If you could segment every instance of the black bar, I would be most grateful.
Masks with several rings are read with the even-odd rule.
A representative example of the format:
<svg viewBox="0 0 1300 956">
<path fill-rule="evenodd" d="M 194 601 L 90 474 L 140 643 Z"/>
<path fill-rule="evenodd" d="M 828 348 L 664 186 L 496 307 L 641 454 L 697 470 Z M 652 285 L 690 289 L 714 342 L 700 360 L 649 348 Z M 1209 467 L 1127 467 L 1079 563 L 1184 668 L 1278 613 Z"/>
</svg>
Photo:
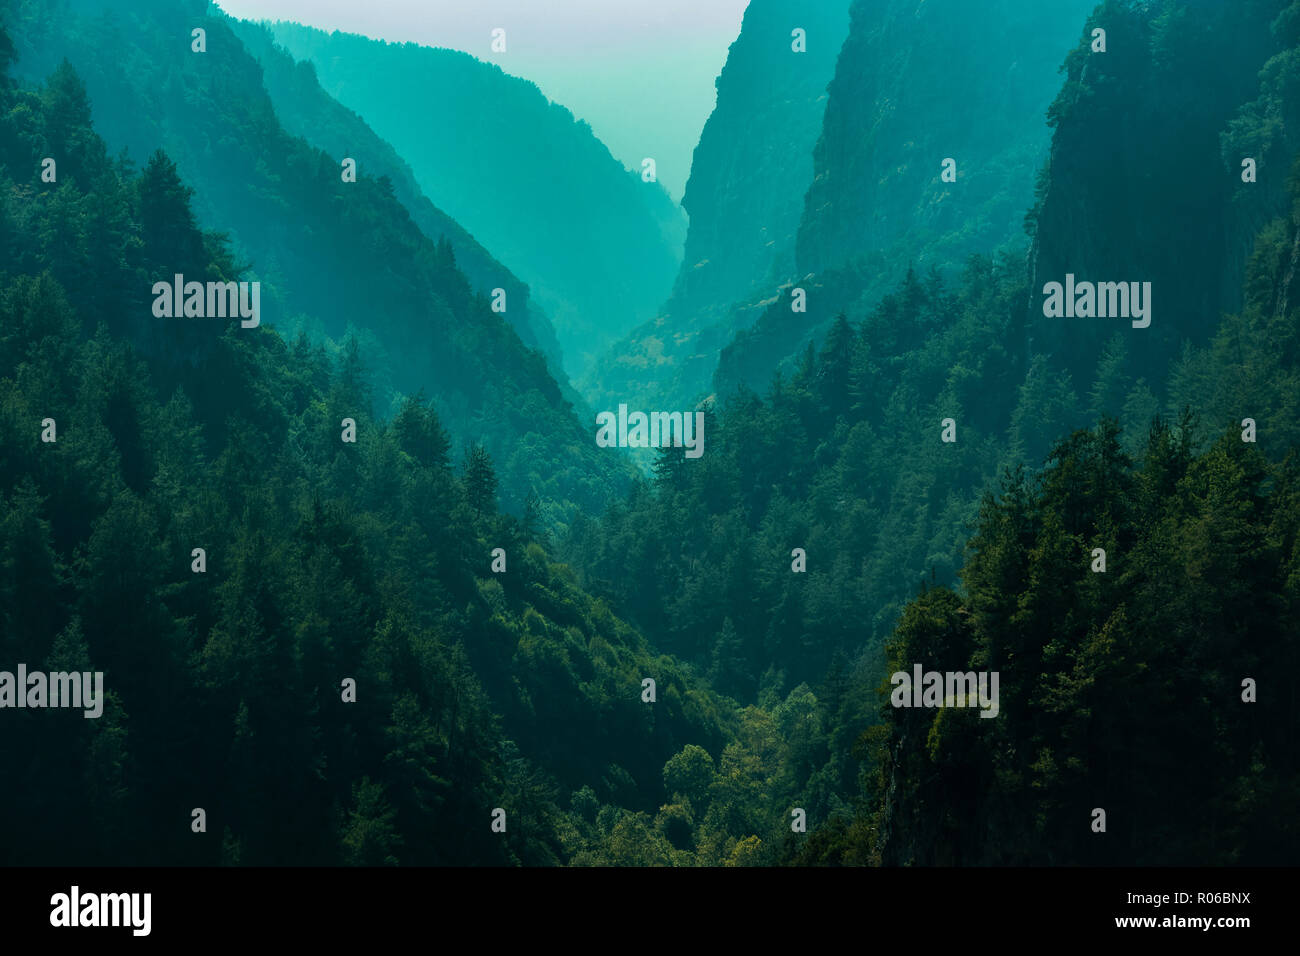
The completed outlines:
<svg viewBox="0 0 1300 956">
<path fill-rule="evenodd" d="M 0 872 L 0 922 L 7 944 L 20 939 L 57 940 L 152 939 L 170 943 L 248 942 L 271 937 L 333 944 L 347 939 L 374 942 L 382 935 L 415 933 L 435 946 L 449 946 L 464 933 L 496 941 L 504 934 L 533 934 L 538 943 L 568 935 L 576 945 L 602 924 L 629 944 L 686 945 L 700 934 L 732 941 L 752 937 L 756 945 L 783 929 L 813 934 L 849 932 L 866 945 L 888 940 L 983 942 L 1104 937 L 1182 943 L 1194 936 L 1230 943 L 1252 933 L 1284 931 L 1295 874 L 1292 869 L 1180 868 L 1118 869 L 782 869 L 610 870 L 198 868 L 13 868 Z M 87 894 L 150 893 L 149 935 L 135 936 L 132 927 L 52 927 L 53 897 L 76 886 L 83 904 Z M 1197 927 L 1162 922 L 1245 917 L 1250 925 Z M 1153 926 L 1116 926 L 1124 918 L 1154 918 Z"/>
</svg>

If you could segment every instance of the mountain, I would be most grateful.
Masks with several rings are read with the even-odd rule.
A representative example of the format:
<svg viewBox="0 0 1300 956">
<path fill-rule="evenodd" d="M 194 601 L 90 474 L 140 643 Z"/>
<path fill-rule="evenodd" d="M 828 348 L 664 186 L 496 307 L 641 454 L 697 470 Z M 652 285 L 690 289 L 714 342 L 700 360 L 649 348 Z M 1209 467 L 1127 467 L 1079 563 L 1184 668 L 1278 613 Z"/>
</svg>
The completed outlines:
<svg viewBox="0 0 1300 956">
<path fill-rule="evenodd" d="M 546 529 L 500 512 L 495 464 L 476 444 L 458 467 L 436 408 L 408 395 L 390 417 L 370 414 L 363 353 L 354 346 L 340 354 L 269 327 L 194 317 L 181 322 L 152 315 L 146 279 L 181 256 L 193 281 L 248 281 L 221 234 L 200 228 L 191 201 L 196 195 L 161 151 L 139 169 L 111 154 L 93 128 L 84 86 L 66 63 L 35 89 L 12 83 L 8 15 L 0 26 L 0 663 L 5 678 L 0 760 L 22 787 L 0 787 L 0 815 L 24 822 L 6 834 L 0 858 L 10 865 L 472 865 L 679 862 L 679 844 L 712 801 L 722 860 L 764 806 L 731 763 L 753 764 L 759 745 L 739 738 L 751 719 L 574 584 L 572 572 L 549 557 Z M 103 681 L 90 715 L 11 707 L 13 665 L 99 673 Z M 214 47 L 233 39 L 220 22 L 201 20 Z M 358 441 L 340 441 L 340 417 L 354 417 Z M 401 211 L 378 191 L 369 197 L 389 217 Z M 135 8 L 129 26 L 142 31 L 157 26 Z M 490 827 L 497 807 L 508 815 L 504 836 Z M 715 789 L 712 751 L 728 771 Z M 162 32 L 159 45 L 188 32 Z"/>
<path fill-rule="evenodd" d="M 1051 139 L 1044 115 L 1060 87 L 1058 67 L 1078 38 L 1094 0 L 1030 4 L 1008 0 L 973 5 L 956 0 L 855 0 L 850 11 L 850 26 L 832 78 L 821 132 L 813 153 L 814 172 L 798 229 L 794 269 L 781 289 L 723 350 L 713 385 L 722 392 L 741 382 L 755 388 L 765 387 L 775 365 L 791 366 L 809 339 L 822 335 L 838 311 L 864 312 L 896 286 L 910 267 L 925 275 L 933 266 L 949 277 L 959 272 L 967 255 L 1022 242 L 1024 213 L 1034 201 L 1034 185 Z M 792 288 L 807 292 L 807 313 L 792 312 Z"/>
<path fill-rule="evenodd" d="M 1300 857 L 1300 758 L 1290 677 L 1300 661 L 1300 68 L 1300 0 L 1106 2 L 1081 27 L 1051 114 L 1051 140 L 1029 217 L 1031 255 L 1000 242 L 951 270 L 907 267 L 876 301 L 862 298 L 875 277 L 860 261 L 824 269 L 807 288 L 851 303 L 756 392 L 741 384 L 704 407 L 705 453 L 658 450 L 651 477 L 606 485 L 543 357 L 475 292 L 448 241 L 426 235 L 386 177 L 340 182 L 338 159 L 283 130 L 258 68 L 223 18 L 145 1 L 124 9 L 49 1 L 0 13 L 0 767 L 24 786 L 0 787 L 4 864 L 107 865 L 1293 865 Z M 1044 315 L 1045 279 L 1126 265 L 1109 251 L 1126 248 L 1155 292 L 1152 322 Z M 195 281 L 264 283 L 267 322 L 155 315 L 151 283 L 179 270 Z M 12 706 L 17 664 L 35 672 L 100 672 L 99 716 Z M 589 498 L 555 528 L 530 495 L 519 518 L 502 510 L 507 484 L 558 473 Z M 908 706 L 899 679 L 920 669 L 950 677 Z M 1161 289 L 1182 280 L 1190 313 L 1166 321 Z M 957 703 L 969 673 L 992 697 Z M 188 47 L 195 22 L 207 31 L 207 61 Z M 392 386 L 426 380 L 434 399 Z"/>
<path fill-rule="evenodd" d="M 850 29 L 831 85 L 825 119 L 814 154 L 815 174 L 799 229 L 797 263 L 800 274 L 820 272 L 900 245 L 923 270 L 931 261 L 960 262 L 968 250 L 991 251 L 1018 233 L 1050 136 L 1042 117 L 1059 85 L 1058 66 L 1080 33 L 1093 0 L 1027 5 L 1015 0 L 1000 0 L 975 6 L 950 0 L 855 0 Z M 955 160 L 955 182 L 944 181 L 942 164 L 947 157 Z"/>
<path fill-rule="evenodd" d="M 1292 208 L 1286 173 L 1300 148 L 1299 76 L 1300 37 L 1291 0 L 1271 0 L 1231 30 L 1216 17 L 1233 18 L 1231 5 L 1167 0 L 1157 4 L 1103 4 L 1081 30 L 1052 112 L 1052 140 L 1028 217 L 1035 255 L 1008 249 L 969 258 L 959 277 L 909 268 L 894 288 L 862 314 L 848 307 L 759 394 L 743 383 L 718 403 L 708 461 L 671 472 L 658 501 L 637 496 L 635 506 L 604 519 L 613 549 L 585 521 L 574 525 L 574 559 L 661 645 L 711 667 L 728 618 L 739 642 L 726 651 L 746 663 L 720 668 L 729 688 L 743 695 L 761 692 L 766 661 L 787 659 L 776 648 L 798 646 L 799 665 L 784 664 L 788 680 L 814 680 L 837 655 L 879 651 L 920 579 L 956 586 L 968 530 L 974 530 L 982 497 L 1008 468 L 1038 469 L 1059 439 L 1110 414 L 1120 423 L 1123 453 L 1140 457 L 1154 416 L 1176 421 L 1190 407 L 1214 434 L 1247 418 L 1266 422 L 1270 454 L 1279 461 L 1296 441 L 1289 334 L 1248 331 L 1263 317 L 1222 322 L 1219 309 L 1171 315 L 1176 350 L 1148 335 L 1157 327 L 1133 328 L 1130 320 L 1044 317 L 1045 252 L 1087 276 L 1074 251 L 1127 249 L 1148 266 L 1113 275 L 1201 298 L 1238 275 L 1237 304 L 1244 288 L 1262 315 L 1288 308 L 1297 259 L 1284 223 Z M 873 278 L 849 268 L 829 270 L 808 296 L 852 301 Z M 681 528 L 686 541 L 642 549 L 625 540 L 632 527 Z M 1116 145 L 1137 139 L 1139 130 L 1151 130 L 1148 162 L 1115 163 Z M 1152 178 L 1157 154 L 1197 177 L 1162 185 Z M 1226 91 L 1204 118 L 1190 104 L 1200 82 Z M 1241 141 L 1269 172 L 1254 183 L 1241 182 Z M 796 546 L 808 551 L 808 587 L 780 558 Z M 1144 238 L 1138 238 L 1126 196 L 1142 198 Z M 1183 217 L 1189 203 L 1212 228 L 1209 241 Z M 740 555 L 754 555 L 764 571 L 756 580 L 740 572 Z M 1108 53 L 1092 52 L 1092 30 L 1108 23 Z M 1210 54 L 1232 69 L 1211 79 L 1201 75 Z M 619 581 L 662 581 L 661 591 L 627 590 Z M 810 546 L 830 558 L 814 569 Z M 955 441 L 937 440 L 950 418 Z M 1073 205 L 1072 195 L 1090 189 L 1091 201 Z M 656 620 L 654 609 L 668 604 L 675 612 Z M 1250 227 L 1256 238 L 1247 244 L 1236 236 Z M 1184 118 L 1155 123 L 1164 112 Z"/>
<path fill-rule="evenodd" d="M 1104 4 L 1080 27 L 1052 113 L 1051 139 L 1029 223 L 1036 255 L 1003 247 L 968 257 L 959 276 L 911 267 L 879 301 L 835 315 L 820 342 L 807 342 L 760 394 L 741 383 L 709 408 L 709 451 L 696 462 L 664 452 L 650 494 L 639 489 L 596 521 L 574 521 L 563 550 L 585 588 L 608 599 L 655 644 L 695 665 L 722 692 L 763 710 L 806 690 L 817 703 L 792 767 L 794 800 L 816 824 L 806 839 L 787 835 L 775 858 L 797 864 L 899 865 L 1284 863 L 1300 853 L 1290 814 L 1300 783 L 1286 696 L 1259 709 L 1245 679 L 1294 668 L 1300 519 L 1295 450 L 1300 440 L 1300 215 L 1300 70 L 1300 2 L 1279 0 L 1250 7 L 1249 23 L 1227 24 L 1241 9 L 1227 2 L 1163 1 Z M 1142 242 L 1149 250 L 1113 278 L 1078 265 L 1081 278 L 1184 283 L 1181 301 L 1237 302 L 1235 308 L 1168 315 L 1175 336 L 1145 339 L 1160 320 L 1158 290 L 1151 324 L 1043 315 L 1047 254 L 1064 270 L 1095 250 L 1100 264 Z M 985 721 L 972 708 L 895 706 L 891 676 L 923 670 L 1001 673 L 999 717 Z M 875 278 L 855 263 L 819 274 L 810 294 L 854 302 Z M 1105 841 L 1088 826 L 1095 807 L 1111 814 Z M 1261 158 L 1258 182 L 1242 181 L 1242 155 Z M 1219 88 L 1202 118 L 1194 102 L 1203 85 Z M 1092 29 L 1107 30 L 1107 52 L 1092 52 Z M 1142 232 L 1136 236 L 1130 205 L 1140 200 Z"/>
<path fill-rule="evenodd" d="M 595 353 L 650 316 L 669 293 L 681 259 L 686 217 L 660 186 L 623 167 L 585 124 L 560 105 L 550 102 L 534 85 L 464 53 L 410 44 L 391 44 L 341 32 L 330 34 L 294 23 L 272 23 L 274 38 L 297 59 L 311 62 L 325 91 L 358 114 L 409 163 L 422 190 L 525 281 L 554 324 L 571 378 L 580 383 Z"/>
<path fill-rule="evenodd" d="M 202 225 L 230 234 L 235 255 L 263 285 L 262 319 L 288 332 L 301 327 L 317 338 L 357 337 L 372 371 L 374 402 L 390 412 L 405 395 L 423 391 L 434 400 L 453 437 L 465 445 L 481 440 L 498 462 L 506 507 L 520 514 L 531 491 L 542 497 L 548 522 L 562 525 L 577 508 L 595 508 L 631 474 L 628 465 L 597 448 L 539 352 L 529 349 L 460 270 L 450 241 L 425 234 L 395 192 L 392 178 L 369 175 L 363 156 L 356 183 L 343 181 L 339 156 L 326 153 L 284 130 L 263 82 L 262 67 L 244 48 L 227 18 L 204 4 L 146 0 L 126 8 L 103 0 L 20 0 L 10 19 L 19 76 L 48 76 L 66 58 L 86 86 L 67 76 L 67 94 L 81 113 L 90 111 L 110 148 L 141 164 L 160 147 L 175 161 L 182 179 L 195 185 L 195 212 Z M 180 250 L 171 262 L 164 255 L 137 293 L 147 293 L 153 281 L 182 270 Z M 146 348 L 155 327 L 146 322 L 135 343 Z M 194 29 L 205 30 L 205 52 L 195 52 Z M 196 251 L 189 267 L 196 272 L 203 260 Z"/>
<path fill-rule="evenodd" d="M 813 172 L 812 155 L 826 106 L 826 88 L 848 28 L 848 0 L 829 0 L 813 5 L 790 0 L 753 0 L 746 8 L 741 30 L 716 81 L 717 104 L 702 132 L 682 204 L 690 217 L 683 262 L 670 297 L 654 318 L 611 347 L 592 372 L 588 393 L 602 395 L 606 403 L 628 401 L 635 407 L 675 407 L 707 391 L 719 351 L 742 318 L 730 315 L 733 306 L 768 298 L 793 271 L 795 237 Z M 802 38 L 791 37 L 795 28 L 803 31 Z"/>
<path fill-rule="evenodd" d="M 480 295 L 490 296 L 494 288 L 504 289 L 508 306 L 504 314 L 525 345 L 544 352 L 552 373 L 562 386 L 567 386 L 559 344 L 549 319 L 530 297 L 528 287 L 484 249 L 460 224 L 430 202 L 417 185 L 409 165 L 356 114 L 328 95 L 320 86 L 311 62 L 298 63 L 276 44 L 267 26 L 230 18 L 229 26 L 262 68 L 264 84 L 285 130 L 333 156 L 357 159 L 368 176 L 389 178 L 395 194 L 427 237 L 449 241 L 458 265 Z"/>
</svg>

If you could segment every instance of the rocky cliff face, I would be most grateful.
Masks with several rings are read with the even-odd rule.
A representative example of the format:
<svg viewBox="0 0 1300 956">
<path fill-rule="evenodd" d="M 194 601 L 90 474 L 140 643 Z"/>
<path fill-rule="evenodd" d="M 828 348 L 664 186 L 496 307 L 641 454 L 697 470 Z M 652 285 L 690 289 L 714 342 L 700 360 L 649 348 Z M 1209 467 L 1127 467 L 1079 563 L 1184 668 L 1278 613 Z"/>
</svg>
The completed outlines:
<svg viewBox="0 0 1300 956">
<path fill-rule="evenodd" d="M 1019 234 L 1024 211 L 1031 202 L 1034 177 L 1047 145 L 1048 132 L 1041 119 L 1059 85 L 1057 68 L 1078 36 L 1093 0 L 1062 0 L 1038 5 L 1009 0 L 973 4 L 959 0 L 855 0 L 849 33 L 832 83 L 823 128 L 814 156 L 816 170 L 798 236 L 798 266 L 801 273 L 820 271 L 897 244 L 909 259 L 947 262 L 976 249 L 988 250 Z M 955 182 L 942 177 L 944 160 L 955 160 Z"/>
<path fill-rule="evenodd" d="M 793 267 L 794 242 L 806 191 L 813 176 L 812 149 L 820 132 L 829 81 L 848 28 L 849 0 L 823 0 L 813 5 L 794 0 L 753 0 L 746 10 L 741 31 L 716 82 L 717 104 L 700 137 L 682 204 L 691 218 L 682 265 L 670 298 L 655 317 L 612 346 L 592 374 L 592 390 L 610 397 L 644 396 L 643 401 L 672 403 L 690 400 L 707 390 L 720 347 L 757 312 L 743 304 L 770 296 Z"/>
<path fill-rule="evenodd" d="M 841 310 L 858 317 L 901 282 L 910 265 L 923 275 L 932 267 L 951 273 L 973 252 L 989 252 L 1022 242 L 1024 214 L 1033 202 L 1035 178 L 1050 145 L 1045 113 L 1060 85 L 1058 67 L 1079 37 L 1093 0 L 1029 4 L 1008 0 L 972 4 L 957 0 L 854 0 L 849 29 L 829 89 L 822 130 L 813 155 L 815 169 L 797 235 L 796 263 L 789 282 L 808 291 L 807 312 L 793 313 L 788 294 L 769 301 L 723 351 L 713 384 L 722 393 L 741 384 L 763 390 L 776 366 L 789 365 Z"/>
<path fill-rule="evenodd" d="M 740 34 L 717 81 L 717 106 L 701 134 L 683 204 L 691 219 L 684 259 L 670 307 L 683 308 L 734 303 L 768 287 L 771 276 L 784 277 L 792 266 L 793 241 L 802 212 L 803 197 L 813 177 L 812 148 L 820 132 L 827 97 L 826 88 L 848 29 L 848 0 L 828 0 L 813 6 L 793 0 L 754 0 L 747 9 Z M 805 31 L 806 52 L 794 52 L 794 30 Z"/>
</svg>

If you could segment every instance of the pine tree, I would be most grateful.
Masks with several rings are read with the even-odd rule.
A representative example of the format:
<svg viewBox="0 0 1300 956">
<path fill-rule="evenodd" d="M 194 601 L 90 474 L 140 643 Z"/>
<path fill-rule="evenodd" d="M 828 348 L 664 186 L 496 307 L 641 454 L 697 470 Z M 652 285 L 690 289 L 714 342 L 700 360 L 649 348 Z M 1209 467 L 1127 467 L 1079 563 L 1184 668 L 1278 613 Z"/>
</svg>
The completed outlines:
<svg viewBox="0 0 1300 956">
<path fill-rule="evenodd" d="M 138 184 L 141 231 L 144 258 L 153 275 L 166 281 L 175 273 L 182 273 L 188 281 L 201 279 L 206 274 L 207 258 L 202 239 L 191 204 L 194 191 L 183 183 L 176 166 L 160 148 L 151 157 L 141 175 Z"/>
<path fill-rule="evenodd" d="M 476 521 L 487 515 L 496 514 L 497 479 L 491 457 L 484 447 L 477 442 L 473 442 L 466 450 L 463 465 L 463 479 L 466 499 Z"/>
</svg>

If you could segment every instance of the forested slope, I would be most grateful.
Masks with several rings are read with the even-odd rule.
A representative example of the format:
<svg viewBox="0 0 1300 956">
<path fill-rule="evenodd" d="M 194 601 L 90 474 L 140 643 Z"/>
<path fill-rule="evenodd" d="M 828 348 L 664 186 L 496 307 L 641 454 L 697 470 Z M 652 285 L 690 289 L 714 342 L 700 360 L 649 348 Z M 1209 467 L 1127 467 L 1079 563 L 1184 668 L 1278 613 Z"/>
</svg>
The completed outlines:
<svg viewBox="0 0 1300 956">
<path fill-rule="evenodd" d="M 1190 289 L 1240 274 L 1240 308 L 1223 317 L 1155 307 L 1150 329 L 1115 319 L 1044 317 L 1042 256 L 972 256 L 957 280 L 911 269 L 897 288 L 861 316 L 845 314 L 761 395 L 741 386 L 713 408 L 709 454 L 696 462 L 661 461 L 653 488 L 572 529 L 566 550 L 588 588 L 611 596 L 655 643 L 704 667 L 720 691 L 767 706 L 811 687 L 820 731 L 802 752 L 794 785 L 817 833 L 784 841 L 789 861 L 876 863 L 1274 862 L 1297 859 L 1296 833 L 1286 814 L 1297 788 L 1288 688 L 1267 708 L 1242 700 L 1243 678 L 1288 671 L 1295 655 L 1296 449 L 1296 197 L 1283 154 L 1297 125 L 1292 113 L 1295 4 L 1279 0 L 1264 19 L 1267 44 L 1252 30 L 1222 34 L 1221 62 L 1237 64 L 1221 84 L 1238 101 L 1209 140 L 1223 183 L 1212 221 L 1256 221 L 1254 241 L 1197 246 L 1191 227 L 1174 228 L 1167 241 L 1186 254 L 1152 283 L 1158 290 L 1185 276 Z M 895 710 L 883 678 L 918 662 L 928 669 L 1003 670 L 1002 708 L 997 721 L 954 710 Z M 1066 79 L 1040 202 L 1030 213 L 1038 248 L 1071 249 L 1080 232 L 1044 210 L 1085 157 L 1060 158 L 1082 57 L 1099 57 L 1085 33 Z M 1184 64 L 1206 39 L 1202 28 L 1160 32 L 1189 8 L 1174 0 L 1096 13 L 1148 21 L 1110 34 L 1166 37 L 1143 55 Z M 1148 127 L 1152 152 L 1200 165 L 1207 139 L 1198 122 Z M 1087 241 L 1100 249 L 1132 242 L 1129 214 L 1089 205 Z M 1269 181 L 1244 182 L 1233 139 L 1251 132 L 1269 143 Z M 1156 100 L 1169 76 L 1127 72 L 1124 58 L 1106 70 L 1134 101 Z M 1149 189 L 1149 230 L 1180 221 L 1180 192 Z M 1141 192 L 1151 167 L 1128 163 L 1107 171 L 1116 195 Z M 1093 839 L 1089 813 L 1099 806 L 1112 812 L 1108 840 Z M 1094 335 L 1103 344 L 1084 362 L 1077 344 Z M 1108 570 L 1093 573 L 1094 547 L 1107 550 Z M 1143 341 L 1164 315 L 1166 335 Z"/>
<path fill-rule="evenodd" d="M 562 526 L 577 508 L 596 508 L 615 488 L 626 487 L 628 467 L 596 450 L 541 354 L 525 346 L 512 326 L 459 268 L 449 239 L 427 235 L 398 198 L 391 180 L 360 162 L 356 182 L 343 181 L 341 160 L 286 132 L 264 87 L 262 69 L 241 44 L 224 15 L 199 1 L 145 0 L 127 7 L 95 0 L 18 0 L 9 24 L 19 55 L 16 72 L 29 77 L 55 74 L 64 60 L 84 79 L 85 92 L 65 76 L 68 123 L 86 123 L 89 108 L 115 156 L 121 149 L 139 167 L 160 147 L 166 149 L 186 181 L 195 185 L 194 210 L 200 224 L 229 234 L 235 260 L 262 283 L 261 320 L 292 333 L 303 327 L 315 341 L 359 339 L 375 384 L 376 413 L 390 415 L 400 394 L 426 391 L 458 445 L 480 439 L 499 463 L 506 508 L 519 515 L 530 490 L 541 497 L 548 525 Z M 155 278 L 199 270 L 205 261 L 191 263 L 178 257 L 158 261 L 166 269 L 128 294 L 145 295 Z M 205 52 L 194 52 L 193 29 L 205 29 Z M 149 349 L 154 326 L 147 322 L 136 346 Z M 63 177 L 80 178 L 75 166 L 64 166 Z"/>
<path fill-rule="evenodd" d="M 0 238 L 5 266 L 0 279 L 0 651 L 5 664 L 104 671 L 103 716 L 86 721 L 78 711 L 7 710 L 0 750 L 8 778 L 32 784 L 2 788 L 0 818 L 6 820 L 3 856 L 8 864 L 271 863 L 551 863 L 672 852 L 668 839 L 638 840 L 667 799 L 664 768 L 680 753 L 704 787 L 690 748 L 747 753 L 737 734 L 749 721 L 675 660 L 660 655 L 548 556 L 545 532 L 531 507 L 521 521 L 499 513 L 493 459 L 476 444 L 458 457 L 430 402 L 405 396 L 391 418 L 372 415 L 364 354 L 354 344 L 337 355 L 268 327 L 241 328 L 237 320 L 154 317 L 146 294 L 151 276 L 171 273 L 179 258 L 194 280 L 245 279 L 220 235 L 198 229 L 187 187 L 162 151 L 141 170 L 112 159 L 92 129 L 77 74 L 63 66 L 38 90 L 17 89 L 7 78 L 13 46 L 0 30 Z M 44 156 L 59 156 L 57 182 L 40 180 Z M 491 830 L 491 812 L 500 806 L 508 816 L 504 835 Z M 731 851 L 724 822 L 717 825 L 719 859 Z M 196 807 L 206 812 L 206 832 L 191 830 Z M 656 700 L 642 702 L 645 678 L 656 680 Z"/>
<path fill-rule="evenodd" d="M 380 41 L 342 32 L 328 33 L 288 21 L 271 24 L 275 39 L 301 61 L 310 61 L 323 88 L 359 114 L 408 161 L 422 189 L 526 282 L 555 325 L 572 379 L 582 382 L 594 356 L 636 324 L 651 317 L 669 292 L 681 261 L 685 215 L 657 182 L 644 182 L 641 168 L 629 172 L 596 137 L 589 126 L 528 81 L 509 75 L 509 53 L 500 54 L 500 66 L 458 51 Z M 645 155 L 653 160 L 653 143 L 648 143 Z"/>
</svg>

